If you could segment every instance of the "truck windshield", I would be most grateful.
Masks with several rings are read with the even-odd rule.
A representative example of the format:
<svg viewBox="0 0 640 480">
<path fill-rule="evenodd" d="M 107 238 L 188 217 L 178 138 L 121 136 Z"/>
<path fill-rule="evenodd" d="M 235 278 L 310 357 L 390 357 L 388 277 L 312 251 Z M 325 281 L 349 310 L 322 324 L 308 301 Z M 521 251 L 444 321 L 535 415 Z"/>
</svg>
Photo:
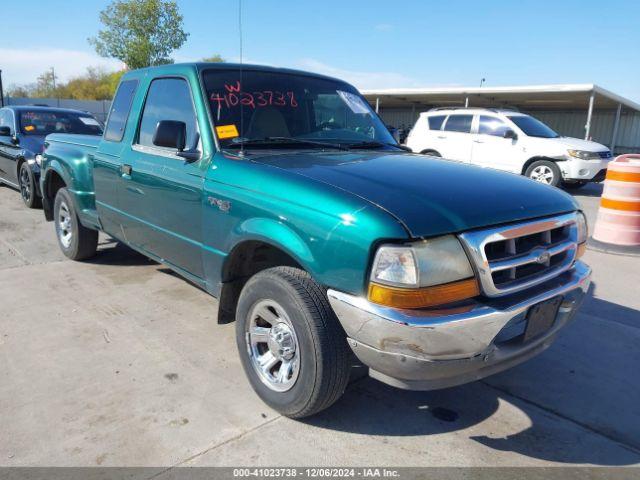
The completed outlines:
<svg viewBox="0 0 640 480">
<path fill-rule="evenodd" d="M 49 110 L 22 110 L 19 115 L 20 126 L 21 132 L 25 135 L 46 135 L 54 133 L 66 133 L 96 135 L 102 135 L 102 128 L 99 122 L 95 118 L 88 114 L 77 113 L 73 112 Z"/>
<path fill-rule="evenodd" d="M 514 115 L 508 117 L 511 121 L 517 125 L 527 136 L 545 138 L 556 138 L 560 136 L 547 125 L 533 117 L 525 115 Z"/>
<path fill-rule="evenodd" d="M 241 73 L 236 69 L 223 70 L 205 70 L 203 76 L 217 135 L 223 148 L 237 148 L 240 144 L 257 148 L 321 148 L 325 147 L 342 148 L 367 145 L 373 148 L 396 144 L 395 140 L 363 97 L 350 85 L 337 81 L 310 76 L 246 69 Z"/>
</svg>

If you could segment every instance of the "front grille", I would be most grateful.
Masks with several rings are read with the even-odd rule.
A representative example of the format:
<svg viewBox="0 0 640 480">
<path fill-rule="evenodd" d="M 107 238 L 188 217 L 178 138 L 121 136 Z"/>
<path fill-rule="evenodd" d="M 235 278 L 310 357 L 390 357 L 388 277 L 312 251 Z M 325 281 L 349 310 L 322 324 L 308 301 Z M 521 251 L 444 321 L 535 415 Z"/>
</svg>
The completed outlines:
<svg viewBox="0 0 640 480">
<path fill-rule="evenodd" d="M 599 152 L 598 153 L 599 157 L 602 159 L 608 159 L 612 158 L 612 152 L 608 150 L 607 151 Z"/>
<path fill-rule="evenodd" d="M 498 296 L 522 290 L 551 279 L 571 267 L 576 258 L 577 248 L 576 214 L 568 214 L 560 216 L 478 231 L 464 233 L 460 236 L 475 264 L 485 294 L 489 296 Z"/>
</svg>

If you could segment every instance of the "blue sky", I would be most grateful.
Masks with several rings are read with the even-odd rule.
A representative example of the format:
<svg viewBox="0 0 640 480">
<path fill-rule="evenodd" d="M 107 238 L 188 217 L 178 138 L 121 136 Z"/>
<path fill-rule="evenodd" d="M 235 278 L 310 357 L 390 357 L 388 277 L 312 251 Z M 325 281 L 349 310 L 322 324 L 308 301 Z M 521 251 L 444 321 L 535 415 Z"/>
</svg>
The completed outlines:
<svg viewBox="0 0 640 480">
<path fill-rule="evenodd" d="M 313 70 L 344 78 L 360 88 L 377 88 L 435 86 L 477 86 L 484 76 L 487 86 L 569 83 L 593 83 L 640 102 L 640 2 L 632 0 L 584 1 L 429 1 L 335 1 L 243 0 L 245 61 Z M 52 65 L 63 79 L 79 73 L 92 64 L 114 69 L 119 63 L 99 58 L 85 40 L 99 29 L 98 12 L 109 3 L 104 0 L 32 0 L 11 3 L 12 22 L 2 22 L 2 44 L 0 48 L 0 64 L 6 84 L 31 82 L 41 72 Z M 177 61 L 191 61 L 217 52 L 231 61 L 239 58 L 237 0 L 178 0 L 190 36 L 184 47 L 173 54 Z"/>
</svg>

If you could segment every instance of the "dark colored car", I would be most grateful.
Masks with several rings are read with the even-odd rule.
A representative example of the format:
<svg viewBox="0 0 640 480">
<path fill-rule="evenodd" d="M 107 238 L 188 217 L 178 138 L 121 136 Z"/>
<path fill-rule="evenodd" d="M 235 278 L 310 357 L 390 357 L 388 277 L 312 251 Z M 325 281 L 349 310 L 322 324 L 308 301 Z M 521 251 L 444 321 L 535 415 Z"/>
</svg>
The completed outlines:
<svg viewBox="0 0 640 480">
<path fill-rule="evenodd" d="M 20 190 L 23 201 L 30 208 L 38 208 L 41 204 L 41 195 L 39 189 L 39 182 L 41 154 L 44 148 L 45 136 L 52 133 L 69 133 L 95 135 L 102 135 L 102 126 L 91 114 L 77 110 L 37 106 L 8 106 L 0 109 L 0 182 L 7 184 Z"/>
</svg>

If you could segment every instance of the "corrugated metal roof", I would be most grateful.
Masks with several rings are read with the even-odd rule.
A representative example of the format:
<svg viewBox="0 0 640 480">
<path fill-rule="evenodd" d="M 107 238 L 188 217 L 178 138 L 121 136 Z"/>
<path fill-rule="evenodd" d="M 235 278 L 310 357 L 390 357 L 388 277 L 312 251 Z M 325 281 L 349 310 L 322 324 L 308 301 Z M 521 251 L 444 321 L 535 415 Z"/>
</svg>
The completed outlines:
<svg viewBox="0 0 640 480">
<path fill-rule="evenodd" d="M 586 108 L 586 103 L 591 92 L 595 92 L 595 108 L 615 108 L 619 104 L 636 111 L 640 112 L 640 104 L 616 94 L 595 84 L 556 84 L 548 85 L 511 86 L 495 87 L 486 86 L 480 87 L 454 87 L 371 89 L 361 91 L 369 101 L 374 101 L 378 97 L 385 107 L 404 107 L 416 104 L 445 106 L 450 105 L 464 105 L 465 98 L 469 97 L 470 106 L 482 107 L 487 106 L 516 106 L 524 109 L 541 108 L 556 108 L 560 109 L 581 108 Z"/>
</svg>

